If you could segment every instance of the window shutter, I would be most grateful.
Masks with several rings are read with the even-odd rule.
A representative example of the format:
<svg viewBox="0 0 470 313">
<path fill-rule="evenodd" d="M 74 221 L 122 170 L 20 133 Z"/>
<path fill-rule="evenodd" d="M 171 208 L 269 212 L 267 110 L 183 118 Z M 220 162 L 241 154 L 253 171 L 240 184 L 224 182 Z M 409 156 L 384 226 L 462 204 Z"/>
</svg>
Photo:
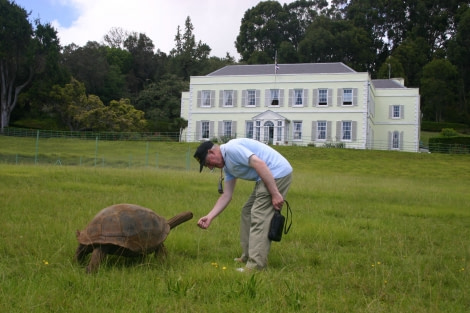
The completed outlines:
<svg viewBox="0 0 470 313">
<path fill-rule="evenodd" d="M 332 122 L 331 121 L 327 121 L 327 129 L 326 138 L 327 140 L 331 140 L 332 136 L 331 137 L 331 132 Z"/>
<path fill-rule="evenodd" d="M 353 106 L 357 106 L 358 104 L 358 90 L 357 88 L 353 88 L 352 90 L 353 94 Z"/>
<path fill-rule="evenodd" d="M 393 105 L 390 105 L 389 108 L 389 119 L 392 119 L 393 115 Z"/>
<path fill-rule="evenodd" d="M 317 123 L 316 121 L 312 121 L 312 128 L 311 137 L 311 141 L 315 141 L 317 137 L 316 132 L 317 134 Z"/>
<path fill-rule="evenodd" d="M 332 106 L 333 104 L 332 100 L 333 96 L 333 89 L 328 89 L 328 98 L 327 102 L 328 100 L 327 106 Z"/>
<path fill-rule="evenodd" d="M 223 107 L 224 96 L 224 92 L 225 91 L 221 90 L 219 92 L 219 107 Z"/>
<path fill-rule="evenodd" d="M 197 91 L 197 107 L 201 107 L 201 91 Z"/>
<path fill-rule="evenodd" d="M 223 131 L 223 121 L 219 121 L 218 124 L 218 132 L 217 132 L 219 137 L 223 136 L 224 132 Z"/>
<path fill-rule="evenodd" d="M 289 89 L 288 94 L 289 92 L 288 101 L 288 107 L 292 107 L 295 100 L 293 99 L 294 97 L 294 91 L 293 89 Z"/>
<path fill-rule="evenodd" d="M 312 92 L 312 106 L 315 107 L 317 106 L 317 99 L 318 93 L 318 89 L 313 89 Z"/>
<path fill-rule="evenodd" d="M 237 103 L 237 90 L 233 90 L 233 107 L 237 107 L 238 106 Z"/>
<path fill-rule="evenodd" d="M 213 138 L 214 136 L 214 121 L 210 121 L 209 124 L 209 139 Z"/>
<path fill-rule="evenodd" d="M 336 124 L 336 141 L 341 141 L 341 126 L 342 122 L 341 121 L 337 121 Z"/>
<path fill-rule="evenodd" d="M 256 107 L 260 107 L 260 96 L 261 92 L 259 89 L 255 91 L 256 99 L 255 98 Z"/>
<path fill-rule="evenodd" d="M 393 140 L 393 132 L 390 132 L 389 130 L 388 135 L 388 150 L 392 150 Z"/>
<path fill-rule="evenodd" d="M 237 129 L 236 130 L 237 126 L 237 122 L 236 121 L 232 121 L 231 137 L 234 138 L 235 138 L 237 133 L 236 131 Z"/>
<path fill-rule="evenodd" d="M 201 121 L 197 121 L 196 124 L 196 131 L 195 136 L 196 141 L 200 140 L 202 138 L 201 129 L 201 125 L 202 125 Z"/>
<path fill-rule="evenodd" d="M 215 107 L 215 90 L 212 90 L 211 93 L 210 105 L 211 107 Z"/>
<path fill-rule="evenodd" d="M 246 106 L 247 98 L 247 90 L 242 90 L 242 104 L 241 102 L 242 107 L 245 107 Z"/>
<path fill-rule="evenodd" d="M 352 140 L 355 141 L 356 141 L 357 137 L 357 121 L 353 121 L 352 124 Z"/>
<path fill-rule="evenodd" d="M 341 106 L 342 104 L 343 93 L 343 89 L 342 88 L 338 88 L 337 91 L 337 106 Z"/>
<path fill-rule="evenodd" d="M 280 89 L 279 92 L 279 105 L 280 107 L 284 107 L 284 89 Z"/>
<path fill-rule="evenodd" d="M 270 103 L 271 98 L 270 95 L 270 91 L 271 90 L 267 89 L 265 91 L 265 107 L 269 105 Z"/>
<path fill-rule="evenodd" d="M 303 92 L 303 100 L 302 105 L 305 107 L 309 106 L 307 105 L 308 101 L 308 89 L 304 89 Z"/>
<path fill-rule="evenodd" d="M 404 110 L 404 105 L 400 105 L 400 118 L 402 119 L 406 118 L 404 116 L 405 111 Z"/>
<path fill-rule="evenodd" d="M 404 136 L 404 132 L 402 132 L 404 131 L 400 132 L 400 140 L 399 147 L 400 145 L 400 150 L 403 150 L 404 144 L 404 140 L 403 142 Z"/>
</svg>

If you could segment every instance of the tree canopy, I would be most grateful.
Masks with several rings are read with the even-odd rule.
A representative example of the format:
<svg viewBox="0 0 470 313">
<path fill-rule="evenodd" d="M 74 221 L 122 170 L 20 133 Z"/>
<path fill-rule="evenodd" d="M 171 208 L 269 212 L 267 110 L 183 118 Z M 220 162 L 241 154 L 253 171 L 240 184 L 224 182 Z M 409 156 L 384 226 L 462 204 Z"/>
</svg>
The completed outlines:
<svg viewBox="0 0 470 313">
<path fill-rule="evenodd" d="M 167 54 L 158 49 L 158 45 L 144 33 L 137 33 L 113 26 L 101 42 L 89 41 L 83 47 L 72 44 L 62 47 L 59 42 L 56 30 L 49 24 L 44 25 L 38 20 L 30 22 L 28 11 L 9 0 L 0 0 L 0 72 L 1 128 L 28 118 L 55 120 L 55 128 L 78 129 L 114 129 L 108 118 L 113 116 L 120 129 L 140 129 L 152 131 L 179 131 L 185 122 L 179 121 L 181 92 L 187 90 L 191 76 L 205 75 L 229 64 L 262 64 L 277 63 L 322 62 L 342 62 L 357 71 L 368 71 L 373 78 L 403 77 L 407 87 L 417 87 L 421 89 L 424 118 L 428 120 L 470 123 L 470 117 L 468 100 L 470 87 L 470 12 L 469 3 L 443 0 L 383 1 L 361 0 L 299 0 L 283 5 L 276 1 L 262 1 L 245 11 L 234 44 L 240 57 L 238 61 L 228 54 L 223 57 L 211 56 L 211 46 L 198 40 L 190 16 L 175 31 L 174 48 Z M 113 113 L 117 110 L 130 120 L 127 126 Z M 147 122 L 139 124 L 134 122 L 137 116 Z M 102 123 L 98 123 L 98 115 L 107 113 L 107 118 L 100 117 Z M 437 87 L 446 98 L 436 94 Z"/>
</svg>

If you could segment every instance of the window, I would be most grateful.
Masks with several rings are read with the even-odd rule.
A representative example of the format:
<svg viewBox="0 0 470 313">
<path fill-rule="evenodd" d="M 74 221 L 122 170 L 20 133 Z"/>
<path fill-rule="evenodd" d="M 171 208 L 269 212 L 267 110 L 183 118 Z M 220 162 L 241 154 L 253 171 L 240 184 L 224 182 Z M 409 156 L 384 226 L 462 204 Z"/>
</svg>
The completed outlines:
<svg viewBox="0 0 470 313">
<path fill-rule="evenodd" d="M 260 121 L 256 121 L 255 124 L 255 138 L 253 139 L 260 141 L 261 127 L 261 123 Z"/>
<path fill-rule="evenodd" d="M 211 105 L 211 91 L 209 90 L 203 90 L 202 93 L 202 106 L 205 107 L 210 107 Z"/>
<path fill-rule="evenodd" d="M 256 90 L 247 90 L 247 106 L 256 106 Z"/>
<path fill-rule="evenodd" d="M 209 139 L 210 127 L 209 121 L 202 121 L 201 124 L 201 134 L 203 139 Z"/>
<path fill-rule="evenodd" d="M 303 89 L 295 89 L 294 92 L 294 105 L 297 106 L 303 106 Z"/>
<path fill-rule="evenodd" d="M 327 105 L 328 103 L 328 90 L 326 89 L 319 89 L 318 92 L 318 105 Z"/>
<path fill-rule="evenodd" d="M 302 138 L 302 122 L 300 121 L 294 121 L 293 124 L 293 139 L 296 140 L 301 140 Z"/>
<path fill-rule="evenodd" d="M 227 137 L 231 137 L 232 135 L 232 121 L 223 121 L 223 136 Z"/>
<path fill-rule="evenodd" d="M 253 122 L 251 121 L 247 121 L 246 124 L 246 138 L 249 138 L 253 139 Z"/>
<path fill-rule="evenodd" d="M 318 121 L 317 124 L 317 140 L 326 140 L 327 132 L 327 122 L 325 121 Z"/>
<path fill-rule="evenodd" d="M 233 105 L 233 90 L 224 90 L 223 95 L 223 106 L 228 107 L 232 107 Z"/>
<path fill-rule="evenodd" d="M 277 121 L 277 136 L 276 140 L 278 141 L 282 141 L 283 127 L 283 121 Z"/>
<path fill-rule="evenodd" d="M 400 147 L 400 135 L 398 131 L 394 131 L 392 135 L 392 149 L 398 150 Z"/>
<path fill-rule="evenodd" d="M 390 118 L 395 119 L 402 119 L 404 116 L 403 112 L 404 108 L 404 106 L 402 105 L 394 105 L 390 106 Z"/>
<path fill-rule="evenodd" d="M 276 106 L 280 105 L 279 104 L 279 89 L 272 89 L 270 90 L 271 96 L 271 105 Z"/>
<path fill-rule="evenodd" d="M 341 133 L 342 131 L 341 139 L 347 141 L 353 140 L 352 139 L 352 122 L 350 121 L 344 121 L 342 122 L 342 126 Z"/>
<path fill-rule="evenodd" d="M 343 105 L 352 105 L 353 103 L 353 93 L 352 89 L 343 89 Z"/>
</svg>

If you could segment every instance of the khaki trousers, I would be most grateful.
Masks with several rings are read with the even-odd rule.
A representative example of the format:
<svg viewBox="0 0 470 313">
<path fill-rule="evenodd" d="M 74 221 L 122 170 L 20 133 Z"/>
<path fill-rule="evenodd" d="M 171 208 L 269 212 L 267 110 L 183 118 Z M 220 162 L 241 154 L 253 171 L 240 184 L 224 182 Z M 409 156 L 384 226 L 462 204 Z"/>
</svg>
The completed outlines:
<svg viewBox="0 0 470 313">
<path fill-rule="evenodd" d="M 274 210 L 270 194 L 262 180 L 256 182 L 254 189 L 249 198 L 242 208 L 240 230 L 240 239 L 242 250 L 242 259 L 247 262 L 246 267 L 252 269 L 263 269 L 267 267 L 268 259 L 268 255 L 270 248 L 271 242 L 268 238 L 268 234 L 271 220 L 274 214 Z M 286 176 L 275 180 L 278 190 L 285 199 L 292 180 L 292 173 Z"/>
</svg>

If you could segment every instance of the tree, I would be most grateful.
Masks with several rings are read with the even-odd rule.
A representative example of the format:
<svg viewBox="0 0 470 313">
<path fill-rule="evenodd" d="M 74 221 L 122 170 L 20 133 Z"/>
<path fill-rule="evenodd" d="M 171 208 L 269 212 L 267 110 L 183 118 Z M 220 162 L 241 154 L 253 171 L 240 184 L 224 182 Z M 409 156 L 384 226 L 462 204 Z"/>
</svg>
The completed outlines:
<svg viewBox="0 0 470 313">
<path fill-rule="evenodd" d="M 172 121 L 180 116 L 181 106 L 181 93 L 189 87 L 187 82 L 175 75 L 167 74 L 159 82 L 149 84 L 143 91 L 142 89 L 135 101 L 135 105 L 136 109 L 144 111 L 149 122 L 149 126 L 151 130 L 160 131 L 170 131 L 173 126 Z"/>
<path fill-rule="evenodd" d="M 375 59 L 375 51 L 373 47 L 372 39 L 368 35 L 366 31 L 361 28 L 355 27 L 351 21 L 343 20 L 334 20 L 321 16 L 314 21 L 309 27 L 304 39 L 300 42 L 298 52 L 300 62 L 342 62 L 358 71 L 368 71 L 371 69 Z"/>
<path fill-rule="evenodd" d="M 73 78 L 72 81 L 63 87 L 57 85 L 52 88 L 51 97 L 54 100 L 49 108 L 49 112 L 57 112 L 65 125 L 71 130 L 119 131 L 143 131 L 147 123 L 144 117 L 144 112 L 135 109 L 130 103 L 130 99 L 112 100 L 106 107 L 97 95 L 86 95 L 85 85 Z"/>
<path fill-rule="evenodd" d="M 132 95 L 137 95 L 139 91 L 143 89 L 145 85 L 148 81 L 153 79 L 156 72 L 156 64 L 154 58 L 154 45 L 151 39 L 142 33 L 138 34 L 134 32 L 124 41 L 124 45 L 127 50 L 132 56 L 132 66 L 130 71 L 127 76 L 127 82 L 129 90 Z"/>
<path fill-rule="evenodd" d="M 239 34 L 236 39 L 235 45 L 238 53 L 242 56 L 241 60 L 250 63 L 255 63 L 253 59 L 249 60 L 256 51 L 256 58 L 259 59 L 259 53 L 263 52 L 265 55 L 270 56 L 271 63 L 273 63 L 276 50 L 283 41 L 290 41 L 290 36 L 287 31 L 289 29 L 288 24 L 289 15 L 277 1 L 263 1 L 254 7 L 246 11 L 242 19 Z"/>
<path fill-rule="evenodd" d="M 175 48 L 171 50 L 170 54 L 171 58 L 170 63 L 170 72 L 182 78 L 186 81 L 189 81 L 190 76 L 195 75 L 200 75 L 206 67 L 210 55 L 211 49 L 208 45 L 200 41 L 196 43 L 195 35 L 193 33 L 194 27 L 189 16 L 185 19 L 185 29 L 183 34 L 181 34 L 180 27 L 179 25 L 175 37 Z"/>
<path fill-rule="evenodd" d="M 436 122 L 442 122 L 446 120 L 453 108 L 455 108 L 455 102 L 457 98 L 457 80 L 458 76 L 457 69 L 447 60 L 441 59 L 437 59 L 424 66 L 422 75 L 420 92 L 422 96 L 422 110 L 426 120 L 433 120 Z"/>
<path fill-rule="evenodd" d="M 4 127 L 8 127 L 11 114 L 17 103 L 20 92 L 32 81 L 35 71 L 40 69 L 40 63 L 36 63 L 33 39 L 34 32 L 31 25 L 28 20 L 29 14 L 22 8 L 17 5 L 6 0 L 0 0 L 0 82 L 0 130 L 3 131 Z"/>
</svg>

